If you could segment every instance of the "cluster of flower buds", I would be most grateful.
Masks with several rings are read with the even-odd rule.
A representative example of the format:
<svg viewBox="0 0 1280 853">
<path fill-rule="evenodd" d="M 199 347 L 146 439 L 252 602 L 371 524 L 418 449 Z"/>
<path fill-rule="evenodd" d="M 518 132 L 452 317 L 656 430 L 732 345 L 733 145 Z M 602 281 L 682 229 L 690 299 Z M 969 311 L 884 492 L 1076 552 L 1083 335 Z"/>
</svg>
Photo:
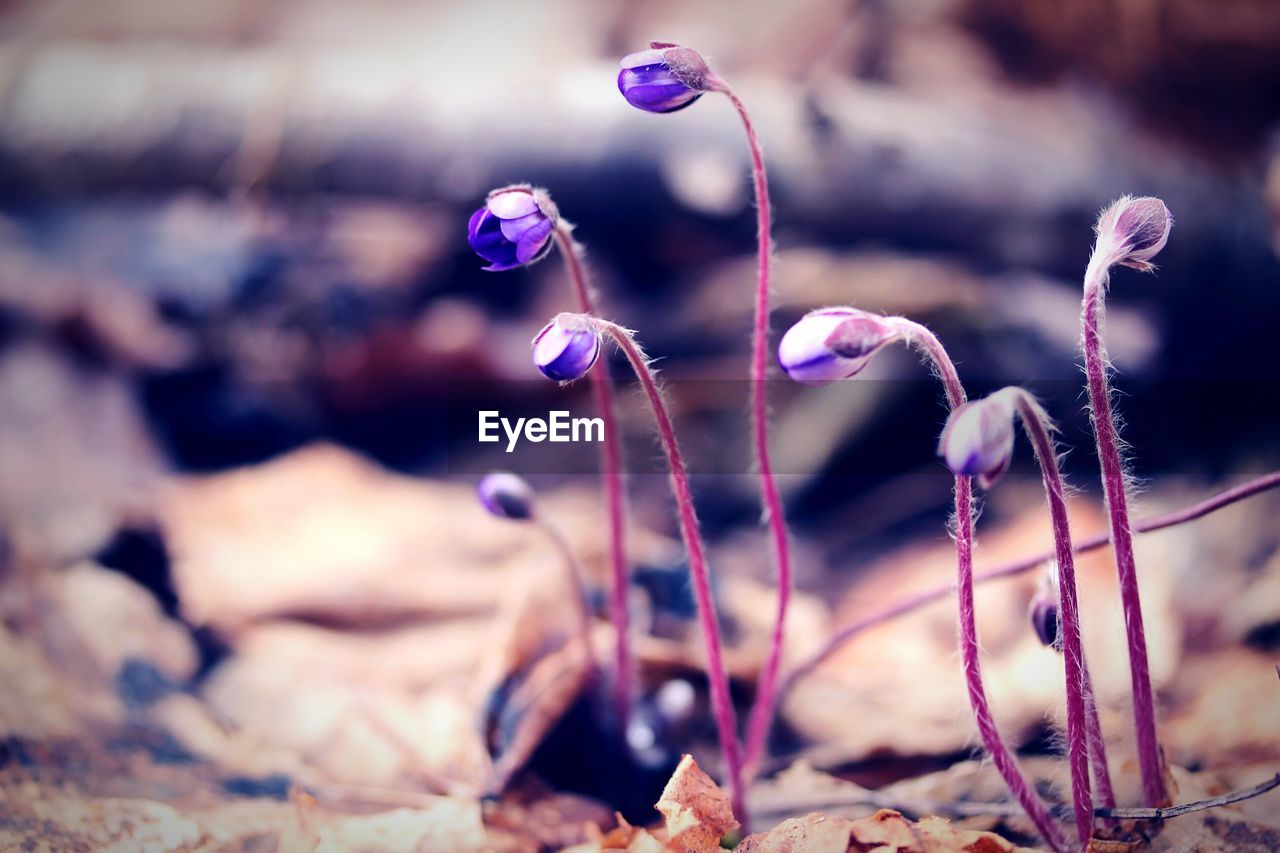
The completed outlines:
<svg viewBox="0 0 1280 853">
<path fill-rule="evenodd" d="M 785 333 L 779 344 L 778 357 L 780 365 L 789 378 L 802 384 L 819 385 L 850 378 L 862 371 L 883 347 L 903 338 L 903 331 L 889 318 L 852 308 L 841 307 L 815 310 L 806 315 Z"/>
<path fill-rule="evenodd" d="M 572 382 L 585 376 L 598 359 L 601 347 L 600 334 L 587 316 L 562 312 L 541 330 L 532 342 L 534 363 L 540 372 L 549 379 L 561 382 Z"/>
<path fill-rule="evenodd" d="M 513 520 L 524 521 L 533 518 L 535 511 L 535 493 L 530 485 L 518 475 L 507 472 L 497 472 L 486 475 L 477 486 L 477 495 L 482 506 L 491 514 L 497 517 Z"/>
<path fill-rule="evenodd" d="M 990 488 L 1008 468 L 1012 457 L 1014 441 L 1014 408 L 1012 400 L 1006 394 L 996 393 L 980 400 L 965 403 L 951 413 L 940 439 L 937 451 L 955 475 L 975 476 L 980 487 Z"/>
<path fill-rule="evenodd" d="M 515 185 L 492 191 L 484 204 L 469 220 L 468 237 L 470 247 L 490 264 L 483 269 L 490 271 L 503 271 L 534 263 L 548 254 L 552 243 L 552 233 L 559 220 L 557 209 L 546 191 L 525 185 Z"/>
<path fill-rule="evenodd" d="M 649 49 L 630 54 L 621 60 L 621 68 L 618 78 L 618 88 L 628 103 L 641 110 L 656 113 L 670 113 L 687 107 L 713 88 L 715 79 L 701 55 L 689 48 L 674 43 L 652 42 Z"/>
<path fill-rule="evenodd" d="M 1125 196 L 1115 202 L 1100 216 L 1097 226 L 1099 248 L 1107 247 L 1109 264 L 1119 264 L 1146 272 L 1155 269 L 1151 261 L 1166 245 L 1173 223 L 1173 216 L 1163 201 L 1158 198 Z"/>
</svg>

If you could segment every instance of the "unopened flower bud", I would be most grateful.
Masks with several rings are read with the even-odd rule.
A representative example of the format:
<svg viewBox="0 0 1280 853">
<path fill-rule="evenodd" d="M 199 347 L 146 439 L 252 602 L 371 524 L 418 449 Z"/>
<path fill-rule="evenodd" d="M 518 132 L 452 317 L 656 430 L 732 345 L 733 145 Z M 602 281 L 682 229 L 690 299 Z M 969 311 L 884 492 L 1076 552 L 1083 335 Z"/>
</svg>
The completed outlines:
<svg viewBox="0 0 1280 853">
<path fill-rule="evenodd" d="M 597 360 L 600 350 L 600 335 L 586 316 L 572 314 L 561 314 L 541 330 L 533 341 L 533 361 L 541 373 L 550 379 L 562 382 L 574 381 L 585 375 Z"/>
<path fill-rule="evenodd" d="M 526 481 L 514 474 L 505 472 L 496 472 L 486 475 L 477 485 L 477 495 L 481 503 L 488 512 L 495 516 L 515 520 L 527 520 L 533 516 L 536 494 Z"/>
<path fill-rule="evenodd" d="M 955 474 L 975 476 L 982 488 L 989 488 L 1008 468 L 1012 455 L 1014 439 L 1014 409 L 1006 395 L 996 394 L 983 399 L 964 404 L 953 411 L 939 441 L 938 453 Z"/>
<path fill-rule="evenodd" d="M 900 337 L 901 333 L 885 318 L 852 308 L 829 308 L 809 312 L 785 333 L 778 347 L 778 361 L 790 378 L 803 384 L 822 384 L 852 377 L 865 368 L 879 350 Z"/>
<path fill-rule="evenodd" d="M 656 113 L 674 112 L 690 105 L 710 89 L 711 73 L 704 59 L 693 49 L 670 43 L 653 42 L 649 49 L 630 54 L 622 59 L 618 82 L 619 91 L 631 105 L 643 110 Z"/>
<path fill-rule="evenodd" d="M 1033 629 L 1037 637 L 1043 645 L 1062 651 L 1062 643 L 1059 607 L 1058 572 L 1056 564 L 1051 564 L 1043 575 L 1029 604 L 1028 615 Z"/>
<path fill-rule="evenodd" d="M 1125 196 L 1114 203 L 1100 215 L 1098 226 L 1099 241 L 1107 240 L 1115 249 L 1116 255 L 1113 262 L 1144 271 L 1151 271 L 1154 266 L 1150 262 L 1166 245 L 1173 222 L 1172 214 L 1162 200 L 1154 197 L 1144 197 L 1136 198 Z"/>
<path fill-rule="evenodd" d="M 1043 645 L 1060 650 L 1060 629 L 1058 604 L 1038 597 L 1032 600 L 1029 615 L 1032 626 L 1038 638 Z"/>
<path fill-rule="evenodd" d="M 469 243 L 475 252 L 491 264 L 483 269 L 490 271 L 503 271 L 530 264 L 539 260 L 549 252 L 552 242 L 551 234 L 558 220 L 558 212 L 546 191 L 522 185 L 492 191 L 484 204 L 469 220 L 468 235 Z"/>
</svg>

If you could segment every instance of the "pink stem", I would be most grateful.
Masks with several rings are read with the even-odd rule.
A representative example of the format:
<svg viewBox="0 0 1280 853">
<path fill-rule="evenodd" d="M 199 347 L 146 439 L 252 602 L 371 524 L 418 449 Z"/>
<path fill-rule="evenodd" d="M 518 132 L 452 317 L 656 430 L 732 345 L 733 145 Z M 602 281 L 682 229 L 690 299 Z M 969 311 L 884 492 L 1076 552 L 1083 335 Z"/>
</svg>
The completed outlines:
<svg viewBox="0 0 1280 853">
<path fill-rule="evenodd" d="M 757 133 L 744 104 L 726 84 L 717 80 L 716 85 L 729 99 L 741 118 L 751 156 L 754 191 L 757 209 L 758 284 L 755 296 L 751 364 L 751 404 L 754 445 L 765 517 L 770 529 L 777 570 L 776 575 L 778 597 L 768 656 L 760 675 L 745 738 L 744 758 L 749 777 L 758 763 L 772 722 L 778 673 L 780 669 L 785 637 L 785 622 L 793 586 L 785 513 L 772 470 L 768 434 L 767 388 L 768 330 L 770 307 L 771 209 L 765 162 Z"/>
<path fill-rule="evenodd" d="M 1023 808 L 1046 842 L 1055 850 L 1064 851 L 1068 846 L 1061 829 L 1029 781 L 1022 773 L 1012 753 L 1001 737 L 993 717 L 982 680 L 976 622 L 972 553 L 973 519 L 974 510 L 971 482 L 969 476 L 956 476 L 955 481 L 955 541 L 958 569 L 957 589 L 961 653 L 969 698 L 981 738 L 997 769 L 1010 791 Z M 939 340 L 926 327 L 904 318 L 888 318 L 902 330 L 907 343 L 923 352 L 938 375 L 946 391 L 949 406 L 954 411 L 967 400 L 953 363 Z"/>
<path fill-rule="evenodd" d="M 865 631 L 894 620 L 949 597 L 952 591 L 951 585 L 944 585 L 916 593 L 898 602 L 849 624 L 832 634 L 820 649 L 790 671 L 780 685 L 779 695 L 784 695 L 800 680 L 812 672 L 847 643 Z M 1215 494 L 1204 500 L 1179 510 L 1139 520 L 1134 525 L 1134 531 L 1141 533 L 1153 532 L 1196 520 L 1252 496 L 1280 487 L 1280 471 L 1267 474 Z M 975 582 L 985 582 L 1012 577 L 1034 570 L 1053 557 L 1053 552 L 1045 552 L 976 574 Z M 1073 543 L 1073 551 L 1077 554 L 1090 552 L 1103 547 L 1110 541 L 1109 533 L 1102 532 Z"/>
<path fill-rule="evenodd" d="M 976 627 L 972 559 L 972 532 L 973 522 L 971 485 L 969 476 L 956 476 L 955 481 L 955 539 L 959 571 L 958 590 L 962 660 L 970 701 L 982 740 L 995 766 L 1013 795 L 1022 806 L 1046 842 L 1056 851 L 1066 851 L 1069 847 L 1060 828 L 1018 766 L 1012 753 L 1002 739 L 993 717 L 982 681 Z"/>
<path fill-rule="evenodd" d="M 1086 658 L 1082 658 L 1081 673 L 1085 690 L 1086 708 L 1086 735 L 1088 742 L 1088 748 L 1098 800 L 1102 808 L 1115 808 L 1116 801 L 1109 770 L 1105 740 L 1101 726 L 1097 705 L 1097 700 Z M 1108 819 L 1107 824 L 1113 827 L 1117 825 L 1116 821 Z"/>
<path fill-rule="evenodd" d="M 1020 418 L 1033 446 L 1041 471 L 1050 512 L 1054 536 L 1058 578 L 1060 624 L 1064 663 L 1067 719 L 1067 756 L 1071 775 L 1073 808 L 1078 838 L 1082 847 L 1087 846 L 1093 832 L 1093 807 L 1089 776 L 1088 709 L 1094 705 L 1091 685 L 1088 680 L 1081 633 L 1076 576 L 1064 487 L 1045 413 L 1024 390 L 1015 387 L 1012 391 Z M 1099 773 L 1107 775 L 1104 758 Z"/>
<path fill-rule="evenodd" d="M 737 738 L 735 717 L 723 655 L 719 626 L 711 593 L 709 572 L 696 516 L 686 467 L 667 408 L 646 359 L 628 332 L 610 321 L 593 319 L 597 327 L 611 338 L 631 363 L 652 408 L 670 471 L 682 535 L 688 551 L 691 574 L 700 622 L 707 650 L 707 670 L 713 714 L 726 763 L 735 814 L 745 826 L 748 820 L 746 809 L 742 759 Z"/>
<path fill-rule="evenodd" d="M 1138 756 L 1145 798 L 1148 806 L 1157 807 L 1168 802 L 1156 729 L 1153 698 L 1122 463 L 1108 384 L 1104 348 L 1100 338 L 1099 321 L 1107 277 L 1106 258 L 1095 253 L 1086 272 L 1082 317 L 1084 353 L 1089 397 L 1116 562 L 1129 651 L 1131 682 Z"/>
<path fill-rule="evenodd" d="M 629 570 L 626 553 L 625 502 L 620 440 L 611 379 L 607 370 L 602 367 L 589 374 L 597 410 L 603 422 L 603 440 L 601 448 L 602 476 L 610 541 L 610 561 L 612 572 L 612 586 L 610 602 L 610 618 L 616 633 L 613 689 L 615 710 L 620 732 L 626 732 L 630 714 L 633 677 L 633 659 L 630 651 L 628 594 L 629 590 Z M 559 222 L 553 233 L 566 263 L 581 312 L 593 316 L 597 313 L 582 258 L 582 251 L 566 224 Z"/>
</svg>

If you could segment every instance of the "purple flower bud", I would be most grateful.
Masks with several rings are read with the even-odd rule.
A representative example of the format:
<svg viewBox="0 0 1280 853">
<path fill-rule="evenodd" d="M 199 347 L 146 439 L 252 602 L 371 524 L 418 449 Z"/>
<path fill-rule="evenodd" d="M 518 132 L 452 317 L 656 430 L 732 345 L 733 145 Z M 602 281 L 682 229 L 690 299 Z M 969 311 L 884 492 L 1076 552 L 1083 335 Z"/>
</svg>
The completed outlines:
<svg viewBox="0 0 1280 853">
<path fill-rule="evenodd" d="M 1152 197 L 1133 198 L 1126 195 L 1110 206 L 1099 218 L 1098 231 L 1100 240 L 1107 240 L 1115 247 L 1116 255 L 1114 262 L 1143 271 L 1149 271 L 1154 268 L 1150 262 L 1166 245 L 1173 222 L 1172 214 L 1162 200 Z"/>
<path fill-rule="evenodd" d="M 1045 646 L 1061 650 L 1059 607 L 1056 602 L 1044 596 L 1038 595 L 1032 599 L 1029 610 L 1029 616 L 1033 629 L 1041 643 Z"/>
<path fill-rule="evenodd" d="M 527 520 L 533 516 L 535 499 L 535 493 L 526 481 L 514 474 L 505 472 L 497 472 L 486 475 L 477 485 L 477 494 L 481 503 L 488 512 L 495 516 L 515 520 Z"/>
<path fill-rule="evenodd" d="M 491 264 L 483 269 L 490 271 L 502 271 L 530 264 L 539 260 L 549 252 L 552 242 L 552 232 L 558 220 L 558 212 L 546 191 L 521 185 L 496 190 L 489 194 L 485 206 L 476 211 L 469 220 L 468 235 L 469 243 L 475 252 Z"/>
<path fill-rule="evenodd" d="M 827 308 L 813 311 L 803 317 L 785 333 L 778 347 L 778 361 L 790 378 L 803 384 L 819 385 L 852 377 L 862 370 L 882 347 L 900 338 L 902 334 L 885 318 L 852 308 Z"/>
<path fill-rule="evenodd" d="M 1008 468 L 1012 455 L 1014 439 L 1013 408 L 1006 396 L 997 394 L 977 401 L 967 403 L 954 410 L 949 418 L 939 442 L 938 453 L 955 474 L 977 476 L 980 487 L 989 488 Z"/>
<path fill-rule="evenodd" d="M 533 341 L 533 360 L 538 369 L 547 377 L 556 381 L 567 382 L 577 380 L 586 374 L 594 364 L 600 352 L 600 338 L 597 331 L 585 316 L 572 314 L 561 314 L 539 332 Z"/>
<path fill-rule="evenodd" d="M 630 54 L 622 59 L 618 82 L 619 91 L 631 105 L 643 110 L 656 113 L 670 113 L 689 106 L 711 88 L 712 75 L 704 59 L 695 50 L 671 43 L 651 42 L 650 49 Z"/>
</svg>

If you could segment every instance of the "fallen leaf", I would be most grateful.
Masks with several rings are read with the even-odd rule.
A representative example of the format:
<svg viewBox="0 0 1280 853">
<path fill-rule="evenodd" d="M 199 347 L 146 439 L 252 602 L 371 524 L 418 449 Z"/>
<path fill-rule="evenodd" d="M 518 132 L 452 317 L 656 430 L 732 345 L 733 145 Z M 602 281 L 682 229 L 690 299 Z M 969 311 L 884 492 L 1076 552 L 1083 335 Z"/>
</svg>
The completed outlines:
<svg viewBox="0 0 1280 853">
<path fill-rule="evenodd" d="M 882 809 L 870 816 L 856 820 L 815 813 L 785 821 L 766 833 L 749 836 L 736 850 L 742 853 L 856 853 L 875 851 L 879 853 L 942 853 L 946 851 L 965 851 L 969 853 L 1008 853 L 1022 849 L 993 833 L 957 828 L 941 818 L 928 817 L 914 823 L 895 810 Z"/>
<path fill-rule="evenodd" d="M 696 763 L 690 755 L 685 755 L 665 788 L 655 808 L 663 815 L 670 842 L 694 853 L 712 853 L 720 849 L 720 840 L 739 825 L 732 813 L 730 798 Z"/>
</svg>

